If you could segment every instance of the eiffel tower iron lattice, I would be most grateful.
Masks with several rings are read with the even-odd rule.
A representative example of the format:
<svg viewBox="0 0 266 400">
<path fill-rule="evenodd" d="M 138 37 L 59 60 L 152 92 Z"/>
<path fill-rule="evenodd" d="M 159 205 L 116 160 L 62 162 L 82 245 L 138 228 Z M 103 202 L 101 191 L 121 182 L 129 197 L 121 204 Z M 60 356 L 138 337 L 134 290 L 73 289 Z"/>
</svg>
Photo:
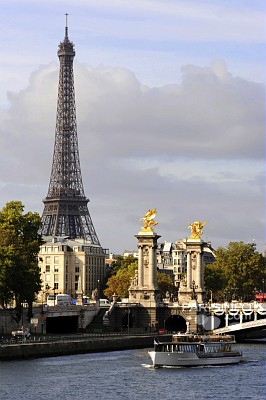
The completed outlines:
<svg viewBox="0 0 266 400">
<path fill-rule="evenodd" d="M 43 200 L 44 206 L 44 210 L 42 216 L 42 227 L 41 232 L 42 236 L 65 236 L 72 239 L 77 238 L 81 238 L 94 244 L 101 246 L 93 225 L 87 205 L 89 201 L 85 196 L 83 187 L 79 156 L 76 117 L 75 96 L 74 85 L 73 62 L 75 55 L 74 44 L 69 40 L 68 36 L 67 15 L 66 16 L 65 39 L 59 44 L 58 55 L 60 64 L 57 109 L 54 150 L 52 168 L 49 187 L 47 197 Z"/>
</svg>

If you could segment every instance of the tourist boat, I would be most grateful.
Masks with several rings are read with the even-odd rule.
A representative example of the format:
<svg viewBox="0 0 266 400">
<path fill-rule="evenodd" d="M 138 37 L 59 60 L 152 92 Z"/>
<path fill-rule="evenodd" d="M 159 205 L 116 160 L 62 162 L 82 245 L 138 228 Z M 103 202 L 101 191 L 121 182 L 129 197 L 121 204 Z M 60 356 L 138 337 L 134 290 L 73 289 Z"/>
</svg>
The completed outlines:
<svg viewBox="0 0 266 400">
<path fill-rule="evenodd" d="M 239 363 L 242 359 L 242 353 L 232 349 L 232 346 L 235 342 L 235 337 L 232 335 L 209 335 L 181 334 L 179 333 L 172 336 L 172 342 L 160 342 L 154 341 L 154 350 L 148 352 L 154 367 L 183 367 L 206 366 L 215 366 Z"/>
</svg>

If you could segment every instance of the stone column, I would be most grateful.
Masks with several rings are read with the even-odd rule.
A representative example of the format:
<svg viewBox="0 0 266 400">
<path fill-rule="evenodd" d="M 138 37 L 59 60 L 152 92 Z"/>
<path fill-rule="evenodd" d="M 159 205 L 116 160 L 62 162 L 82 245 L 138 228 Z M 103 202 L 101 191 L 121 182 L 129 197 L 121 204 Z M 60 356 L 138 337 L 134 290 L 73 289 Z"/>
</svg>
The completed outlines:
<svg viewBox="0 0 266 400">
<path fill-rule="evenodd" d="M 149 284 L 150 288 L 154 289 L 154 253 L 153 246 L 150 246 L 149 249 Z"/>
<path fill-rule="evenodd" d="M 205 268 L 204 259 L 204 255 L 205 254 L 201 253 L 201 289 L 205 288 L 204 287 L 204 275 L 205 271 L 204 273 Z"/>
<path fill-rule="evenodd" d="M 138 287 L 143 287 L 143 248 L 140 244 L 139 248 L 139 252 L 138 267 Z"/>
<path fill-rule="evenodd" d="M 196 285 L 197 285 L 200 290 L 202 286 L 201 277 L 201 253 L 197 253 L 197 276 Z"/>
<path fill-rule="evenodd" d="M 191 285 L 191 254 L 189 251 L 187 254 L 187 289 L 190 289 Z"/>
</svg>

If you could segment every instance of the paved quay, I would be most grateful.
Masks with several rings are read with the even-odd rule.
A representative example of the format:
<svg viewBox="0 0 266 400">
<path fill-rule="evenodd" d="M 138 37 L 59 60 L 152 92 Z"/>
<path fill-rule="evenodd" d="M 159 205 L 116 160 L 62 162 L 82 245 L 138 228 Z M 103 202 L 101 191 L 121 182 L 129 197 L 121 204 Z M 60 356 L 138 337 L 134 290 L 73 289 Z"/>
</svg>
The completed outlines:
<svg viewBox="0 0 266 400">
<path fill-rule="evenodd" d="M 46 341 L 27 341 L 20 343 L 2 343 L 0 346 L 0 360 L 3 361 L 32 358 L 47 357 L 94 352 L 104 352 L 140 348 L 146 348 L 153 347 L 154 339 L 157 335 L 147 335 L 121 336 L 117 335 L 111 336 L 91 336 L 81 337 L 77 336 L 51 339 Z"/>
</svg>

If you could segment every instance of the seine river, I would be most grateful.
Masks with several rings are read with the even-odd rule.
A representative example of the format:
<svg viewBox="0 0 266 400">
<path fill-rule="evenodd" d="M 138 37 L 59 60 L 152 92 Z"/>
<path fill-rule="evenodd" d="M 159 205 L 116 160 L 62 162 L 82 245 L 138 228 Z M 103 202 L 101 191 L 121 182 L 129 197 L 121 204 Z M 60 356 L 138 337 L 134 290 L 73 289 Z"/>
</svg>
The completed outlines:
<svg viewBox="0 0 266 400">
<path fill-rule="evenodd" d="M 176 400 L 208 399 L 225 400 L 244 399 L 265 400 L 265 373 L 266 349 L 265 344 L 238 344 L 245 356 L 245 361 L 239 365 L 219 367 L 162 369 L 154 369 L 150 367 L 150 361 L 146 350 L 132 350 L 103 353 L 86 354 L 69 356 L 6 362 L 0 362 L 0 400 L 13 400 L 17 399 L 26 400 L 62 399 L 71 400 L 75 399 L 106 400 Z"/>
</svg>

